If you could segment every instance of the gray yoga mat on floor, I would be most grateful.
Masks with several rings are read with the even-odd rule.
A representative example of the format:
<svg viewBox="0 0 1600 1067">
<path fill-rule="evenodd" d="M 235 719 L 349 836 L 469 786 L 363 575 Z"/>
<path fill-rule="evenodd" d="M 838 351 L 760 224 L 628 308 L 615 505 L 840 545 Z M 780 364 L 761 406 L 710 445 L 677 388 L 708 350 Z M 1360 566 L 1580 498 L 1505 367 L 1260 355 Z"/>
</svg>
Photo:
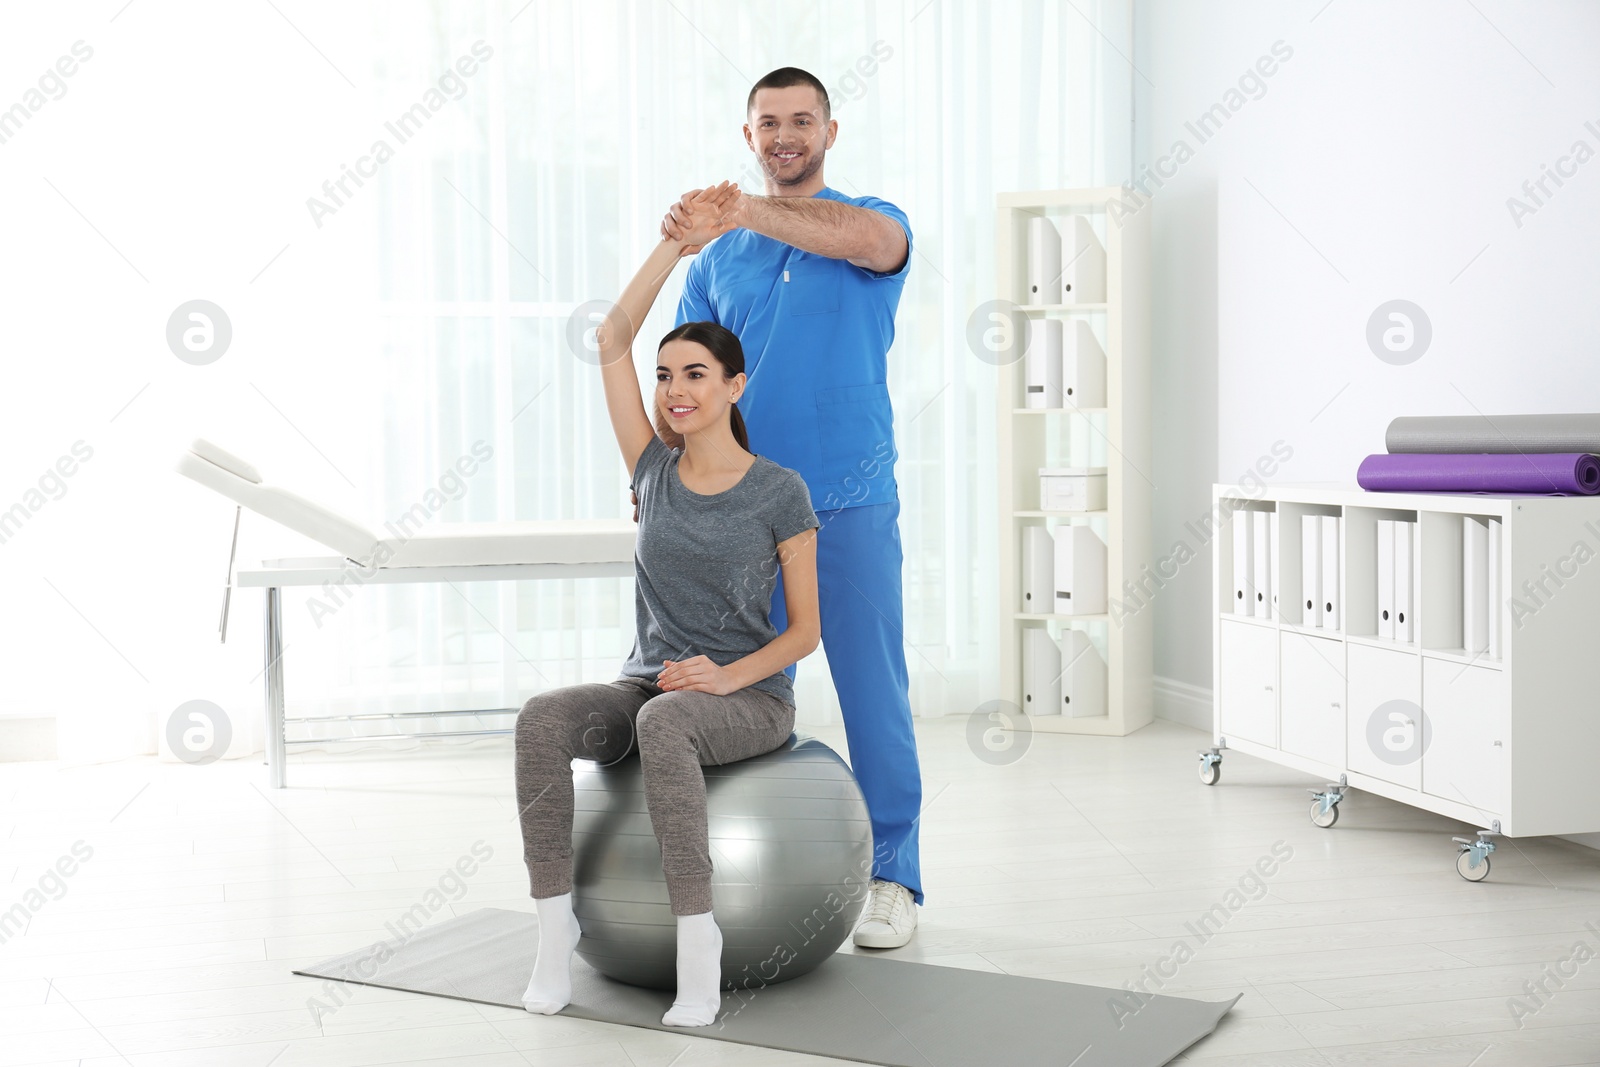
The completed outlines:
<svg viewBox="0 0 1600 1067">
<path fill-rule="evenodd" d="M 1385 446 L 1389 453 L 1600 453 L 1600 413 L 1568 413 L 1564 414 L 1531 414 L 1398 417 L 1391 421 L 1386 433 Z"/>
<path fill-rule="evenodd" d="M 574 999 L 561 1015 L 895 1067 L 989 1067 L 993 1064 L 1056 1064 L 1077 1067 L 1158 1067 L 1209 1033 L 1238 999 L 1215 1003 L 1156 995 L 1119 1025 L 1110 1003 L 1132 1004 L 1128 991 L 840 953 L 809 975 L 745 993 L 726 992 L 717 1024 L 698 1028 L 665 1027 L 659 1020 L 674 999 L 670 992 L 631 987 L 605 977 L 573 958 Z M 537 950 L 537 921 L 531 913 L 486 908 L 424 929 L 398 944 L 386 943 L 388 959 L 372 944 L 292 973 L 519 1008 Z"/>
</svg>

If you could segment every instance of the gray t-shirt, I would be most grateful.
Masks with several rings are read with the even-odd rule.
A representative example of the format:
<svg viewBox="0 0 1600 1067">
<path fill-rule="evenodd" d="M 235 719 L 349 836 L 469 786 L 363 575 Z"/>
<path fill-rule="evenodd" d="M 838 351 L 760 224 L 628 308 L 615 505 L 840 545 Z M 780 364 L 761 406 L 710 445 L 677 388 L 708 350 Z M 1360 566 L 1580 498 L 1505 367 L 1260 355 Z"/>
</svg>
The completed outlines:
<svg viewBox="0 0 1600 1067">
<path fill-rule="evenodd" d="M 719 494 L 699 494 L 685 487 L 677 472 L 682 449 L 670 449 L 654 434 L 640 455 L 631 485 L 638 499 L 638 530 L 636 544 L 636 641 L 621 674 L 654 682 L 668 658 L 678 661 L 703 655 L 722 667 L 762 648 L 778 635 L 768 616 L 780 567 L 776 545 L 792 536 L 820 525 L 810 503 L 810 492 L 801 475 L 759 455 L 737 484 Z M 781 671 L 750 685 L 794 704 L 791 679 Z"/>
</svg>

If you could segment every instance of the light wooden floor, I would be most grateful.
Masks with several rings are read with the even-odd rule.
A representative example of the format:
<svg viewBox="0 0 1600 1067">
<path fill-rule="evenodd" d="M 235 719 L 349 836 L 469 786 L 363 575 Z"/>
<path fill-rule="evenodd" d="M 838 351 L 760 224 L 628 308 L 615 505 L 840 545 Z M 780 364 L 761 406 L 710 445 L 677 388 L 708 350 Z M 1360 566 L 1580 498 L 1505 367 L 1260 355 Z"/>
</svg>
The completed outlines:
<svg viewBox="0 0 1600 1067">
<path fill-rule="evenodd" d="M 1216 788 L 1198 784 L 1195 756 L 1202 734 L 1163 722 L 1123 740 L 1038 736 L 1016 763 L 992 767 L 969 750 L 965 718 L 918 722 L 925 783 L 922 841 L 927 899 L 917 940 L 896 955 L 932 963 L 1119 987 L 1171 952 L 1175 941 L 1281 840 L 1294 854 L 1159 991 L 1215 999 L 1245 993 L 1217 1032 L 1190 1050 L 1184 1062 L 1261 1067 L 1338 1064 L 1540 1067 L 1600 1063 L 1600 960 L 1558 966 L 1580 941 L 1599 951 L 1600 853 L 1551 838 L 1505 843 L 1486 883 L 1469 885 L 1454 873 L 1451 835 L 1461 824 L 1353 792 L 1333 830 L 1310 825 L 1306 787 L 1320 782 L 1232 753 Z M 292 757 L 291 790 L 271 792 L 256 760 L 194 767 L 144 760 L 66 771 L 47 764 L 0 765 L 0 906 L 11 907 L 80 839 L 94 854 L 60 889 L 48 879 L 25 933 L 0 943 L 0 1066 L 38 1063 L 251 1067 L 355 1064 L 572 1065 L 819 1064 L 837 1061 L 357 986 L 319 1023 L 306 1004 L 322 987 L 289 969 L 375 941 L 480 839 L 494 854 L 436 918 L 487 906 L 529 908 L 512 801 L 509 741 L 495 739 L 459 747 Z M 1510 1000 L 1541 978 L 1551 993 L 1536 1013 L 1514 1019 Z M 841 732 L 811 731 L 843 752 Z"/>
</svg>

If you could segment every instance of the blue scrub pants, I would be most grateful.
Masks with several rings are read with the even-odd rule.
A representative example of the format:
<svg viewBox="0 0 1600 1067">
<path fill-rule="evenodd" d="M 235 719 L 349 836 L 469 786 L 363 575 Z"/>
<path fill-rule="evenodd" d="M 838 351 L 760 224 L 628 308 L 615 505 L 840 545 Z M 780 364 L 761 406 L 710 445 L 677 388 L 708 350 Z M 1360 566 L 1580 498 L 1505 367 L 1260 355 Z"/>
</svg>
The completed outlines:
<svg viewBox="0 0 1600 1067">
<path fill-rule="evenodd" d="M 841 706 L 852 770 L 865 796 L 874 834 L 873 877 L 905 885 L 922 904 L 918 834 L 922 787 L 909 703 L 909 683 L 904 650 L 902 588 L 902 552 L 898 526 L 899 500 L 884 503 L 816 512 L 819 523 L 817 556 L 821 639 Z M 787 628 L 787 613 L 780 571 L 769 616 L 778 633 Z M 797 663 L 784 670 L 793 681 Z"/>
</svg>

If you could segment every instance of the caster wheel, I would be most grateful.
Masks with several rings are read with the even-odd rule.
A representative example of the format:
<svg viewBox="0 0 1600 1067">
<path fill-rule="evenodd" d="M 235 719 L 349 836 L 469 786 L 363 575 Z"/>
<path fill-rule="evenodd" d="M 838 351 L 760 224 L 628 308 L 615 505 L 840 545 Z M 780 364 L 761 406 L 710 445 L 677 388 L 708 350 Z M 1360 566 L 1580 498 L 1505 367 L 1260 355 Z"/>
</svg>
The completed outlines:
<svg viewBox="0 0 1600 1067">
<path fill-rule="evenodd" d="M 1475 868 L 1470 866 L 1470 852 L 1466 849 L 1459 853 L 1456 864 L 1456 868 L 1461 877 L 1470 882 L 1480 882 L 1488 876 L 1490 869 L 1490 861 L 1486 855 Z"/>
<path fill-rule="evenodd" d="M 1207 786 L 1215 785 L 1220 779 L 1221 768 L 1220 761 L 1201 766 L 1199 773 L 1200 781 Z"/>
<path fill-rule="evenodd" d="M 1310 817 L 1313 824 L 1322 828 L 1328 828 L 1334 825 L 1338 820 L 1339 808 L 1337 803 L 1323 812 L 1321 800 L 1312 800 L 1310 810 Z"/>
</svg>

